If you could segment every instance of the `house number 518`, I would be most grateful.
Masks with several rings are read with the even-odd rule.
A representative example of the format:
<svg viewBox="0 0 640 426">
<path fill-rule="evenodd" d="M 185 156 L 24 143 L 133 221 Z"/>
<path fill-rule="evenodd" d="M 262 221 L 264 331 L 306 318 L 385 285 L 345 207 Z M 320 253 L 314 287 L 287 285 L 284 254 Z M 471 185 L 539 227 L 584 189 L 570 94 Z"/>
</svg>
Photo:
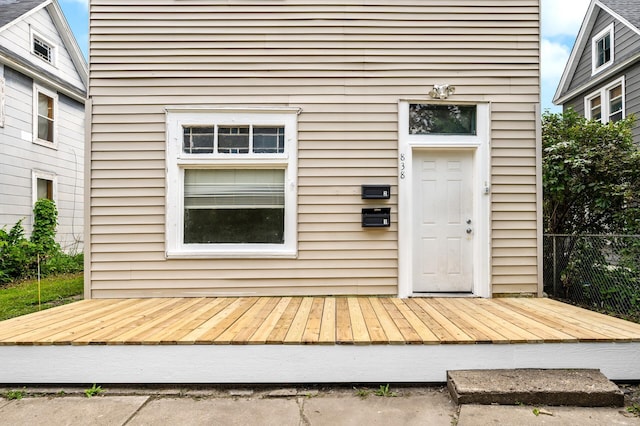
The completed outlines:
<svg viewBox="0 0 640 426">
<path fill-rule="evenodd" d="M 405 174 L 405 155 L 406 154 L 402 153 L 400 155 L 400 179 L 405 179 L 406 175 Z"/>
</svg>

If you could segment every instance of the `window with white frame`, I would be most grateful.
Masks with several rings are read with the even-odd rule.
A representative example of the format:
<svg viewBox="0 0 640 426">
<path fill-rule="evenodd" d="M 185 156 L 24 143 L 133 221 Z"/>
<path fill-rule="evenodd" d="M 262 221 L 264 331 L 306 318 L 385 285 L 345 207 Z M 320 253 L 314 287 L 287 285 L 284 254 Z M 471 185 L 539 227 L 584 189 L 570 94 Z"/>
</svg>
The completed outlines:
<svg viewBox="0 0 640 426">
<path fill-rule="evenodd" d="M 55 65 L 56 53 L 56 45 L 45 37 L 35 31 L 34 31 L 32 27 L 30 32 L 31 38 L 31 53 L 40 59 L 52 65 Z"/>
<path fill-rule="evenodd" d="M 34 127 L 33 131 L 34 137 L 34 142 L 40 143 L 49 146 L 54 146 L 57 142 L 56 137 L 57 131 L 56 120 L 58 108 L 58 97 L 56 93 L 45 89 L 34 84 L 34 113 Z"/>
<path fill-rule="evenodd" d="M 625 117 L 625 95 L 624 78 L 620 78 L 585 97 L 585 117 L 591 119 L 599 121 L 603 123 L 619 121 Z"/>
<path fill-rule="evenodd" d="M 167 111 L 167 256 L 295 256 L 297 247 L 296 234 L 297 109 L 287 108 L 274 110 L 250 109 L 185 110 L 177 108 Z"/>
<path fill-rule="evenodd" d="M 57 182 L 57 178 L 55 174 L 42 171 L 34 170 L 32 173 L 32 201 L 35 205 L 36 201 L 40 199 L 48 199 L 56 202 Z"/>
<path fill-rule="evenodd" d="M 613 63 L 614 57 L 614 25 L 613 23 L 592 38 L 592 75 L 608 67 Z"/>
</svg>

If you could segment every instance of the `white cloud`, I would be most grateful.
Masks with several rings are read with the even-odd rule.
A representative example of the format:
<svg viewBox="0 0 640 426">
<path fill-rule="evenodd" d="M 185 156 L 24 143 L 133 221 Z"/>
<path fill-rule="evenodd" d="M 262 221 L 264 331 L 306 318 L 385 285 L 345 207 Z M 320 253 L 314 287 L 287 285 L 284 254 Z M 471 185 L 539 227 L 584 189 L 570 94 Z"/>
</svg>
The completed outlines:
<svg viewBox="0 0 640 426">
<path fill-rule="evenodd" d="M 568 46 L 558 43 L 552 41 L 547 39 L 543 39 L 541 45 L 541 78 L 544 80 L 551 80 L 558 81 L 562 74 L 570 53 Z"/>
<path fill-rule="evenodd" d="M 555 92 L 560 79 L 569 56 L 570 50 L 568 46 L 543 38 L 541 45 L 541 94 L 543 109 L 554 109 L 551 101 Z"/>
<path fill-rule="evenodd" d="M 588 8 L 590 0 L 542 0 L 542 33 L 543 37 L 565 36 L 575 36 L 577 33 Z"/>
</svg>

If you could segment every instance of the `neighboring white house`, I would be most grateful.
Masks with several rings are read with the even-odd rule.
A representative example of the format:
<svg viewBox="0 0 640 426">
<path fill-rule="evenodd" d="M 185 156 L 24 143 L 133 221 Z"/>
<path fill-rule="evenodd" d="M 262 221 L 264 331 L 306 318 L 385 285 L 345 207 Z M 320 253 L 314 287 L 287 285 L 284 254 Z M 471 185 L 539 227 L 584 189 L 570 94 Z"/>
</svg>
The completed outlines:
<svg viewBox="0 0 640 426">
<path fill-rule="evenodd" d="M 55 201 L 59 212 L 58 241 L 66 251 L 82 250 L 83 236 L 83 178 L 85 119 L 85 104 L 88 73 L 86 62 L 56 0 L 0 0 L 0 227 L 10 228 L 21 218 L 28 234 L 32 228 L 33 204 L 39 198 L 47 197 Z"/>
</svg>

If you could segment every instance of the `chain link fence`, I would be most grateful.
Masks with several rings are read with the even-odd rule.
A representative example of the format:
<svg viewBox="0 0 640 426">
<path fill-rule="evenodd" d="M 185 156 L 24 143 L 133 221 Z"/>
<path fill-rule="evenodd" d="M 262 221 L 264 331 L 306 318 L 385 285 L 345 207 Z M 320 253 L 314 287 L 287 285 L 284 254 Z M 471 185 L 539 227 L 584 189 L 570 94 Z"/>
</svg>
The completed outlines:
<svg viewBox="0 0 640 426">
<path fill-rule="evenodd" d="M 640 323 L 640 235 L 544 235 L 544 290 L 549 296 L 574 304 L 634 321 Z"/>
</svg>

